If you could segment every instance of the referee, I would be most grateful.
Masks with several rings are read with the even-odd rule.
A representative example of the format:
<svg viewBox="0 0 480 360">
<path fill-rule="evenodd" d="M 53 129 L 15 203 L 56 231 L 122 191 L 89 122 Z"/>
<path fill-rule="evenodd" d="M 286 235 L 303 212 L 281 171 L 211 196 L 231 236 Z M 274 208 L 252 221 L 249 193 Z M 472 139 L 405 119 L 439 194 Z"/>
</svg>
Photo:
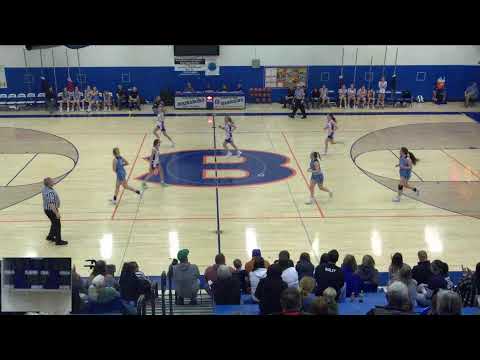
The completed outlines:
<svg viewBox="0 0 480 360">
<path fill-rule="evenodd" d="M 56 245 L 66 245 L 69 243 L 67 241 L 63 241 L 61 237 L 61 226 L 59 209 L 60 205 L 60 200 L 57 192 L 53 189 L 54 181 L 48 177 L 43 180 L 44 186 L 42 190 L 43 208 L 45 213 L 51 222 L 50 232 L 46 238 L 46 240 L 50 241 L 55 242 Z"/>
<path fill-rule="evenodd" d="M 302 113 L 302 119 L 306 118 L 305 106 L 304 105 L 305 91 L 300 83 L 298 84 L 294 94 L 294 105 L 292 114 L 289 115 L 289 117 L 294 118 L 299 107 Z"/>
</svg>

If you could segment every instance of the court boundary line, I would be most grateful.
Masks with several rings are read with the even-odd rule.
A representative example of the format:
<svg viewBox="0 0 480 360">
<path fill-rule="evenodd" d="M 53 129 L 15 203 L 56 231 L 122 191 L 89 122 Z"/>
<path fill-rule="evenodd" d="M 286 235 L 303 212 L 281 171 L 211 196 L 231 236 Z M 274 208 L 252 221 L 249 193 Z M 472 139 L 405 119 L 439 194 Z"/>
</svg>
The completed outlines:
<svg viewBox="0 0 480 360">
<path fill-rule="evenodd" d="M 11 182 L 29 165 L 39 154 L 40 153 L 35 153 L 32 158 L 28 161 L 27 162 L 17 173 L 5 186 L 6 187 L 8 187 Z"/>
<path fill-rule="evenodd" d="M 479 179 L 480 181 L 480 175 L 478 174 L 473 170 L 469 168 L 464 164 L 453 156 L 449 154 L 443 149 L 439 150 L 442 152 L 450 158 L 455 161 L 467 170 L 473 175 Z M 470 149 L 466 149 L 464 150 L 468 150 Z"/>
<path fill-rule="evenodd" d="M 148 133 L 144 133 L 144 136 L 141 143 L 139 148 L 135 159 L 130 169 L 129 175 L 128 175 L 127 179 L 127 183 L 129 181 L 134 169 L 139 156 L 141 150 Z M 121 200 L 122 200 L 125 190 L 122 186 L 122 192 L 121 192 L 114 210 L 111 217 L 111 220 L 114 220 L 114 218 L 119 207 Z"/>
<path fill-rule="evenodd" d="M 300 165 L 295 155 L 291 146 L 290 145 L 286 136 L 282 131 L 281 133 L 282 135 L 289 149 L 289 150 L 297 165 L 303 178 L 308 190 L 310 191 L 308 182 L 307 181 L 301 166 Z M 324 213 L 320 207 L 315 197 L 314 199 L 315 203 L 319 211 L 322 218 L 325 218 L 325 214 Z"/>
</svg>

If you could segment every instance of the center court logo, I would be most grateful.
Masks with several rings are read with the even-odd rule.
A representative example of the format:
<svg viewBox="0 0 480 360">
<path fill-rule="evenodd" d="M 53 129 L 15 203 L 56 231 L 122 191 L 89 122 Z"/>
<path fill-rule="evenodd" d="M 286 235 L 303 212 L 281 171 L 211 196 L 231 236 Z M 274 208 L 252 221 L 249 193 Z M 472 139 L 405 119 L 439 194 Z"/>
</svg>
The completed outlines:
<svg viewBox="0 0 480 360">
<path fill-rule="evenodd" d="M 287 166 L 290 159 L 282 155 L 261 151 L 243 151 L 240 157 L 232 156 L 226 158 L 224 150 L 217 150 L 217 165 L 215 170 L 214 150 L 192 150 L 161 154 L 161 161 L 165 176 L 165 182 L 171 185 L 199 187 L 214 187 L 218 178 L 218 185 L 223 187 L 232 186 L 245 186 L 260 185 L 288 179 L 296 174 L 295 170 Z M 153 176 L 149 182 L 160 182 L 159 176 Z M 144 180 L 145 174 L 136 179 Z"/>
</svg>

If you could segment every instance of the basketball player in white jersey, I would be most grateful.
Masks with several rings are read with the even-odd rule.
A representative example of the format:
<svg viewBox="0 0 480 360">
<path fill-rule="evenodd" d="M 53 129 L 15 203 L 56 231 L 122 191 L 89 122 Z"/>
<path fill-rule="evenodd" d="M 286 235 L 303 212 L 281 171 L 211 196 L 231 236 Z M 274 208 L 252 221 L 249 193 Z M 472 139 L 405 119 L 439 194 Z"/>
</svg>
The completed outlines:
<svg viewBox="0 0 480 360">
<path fill-rule="evenodd" d="M 159 139 L 155 139 L 153 143 L 153 146 L 150 158 L 150 163 L 149 172 L 145 178 L 142 184 L 143 189 L 147 189 L 147 185 L 146 183 L 157 171 L 159 175 L 160 177 L 161 183 L 163 186 L 167 186 L 164 180 L 164 175 L 162 167 L 160 161 L 160 154 L 159 149 L 160 145 L 160 141 Z"/>
<path fill-rule="evenodd" d="M 347 90 L 345 85 L 343 84 L 339 90 L 338 89 L 339 99 L 339 105 L 340 109 L 342 106 L 342 102 L 344 105 L 345 110 L 347 107 Z"/>
<path fill-rule="evenodd" d="M 232 156 L 232 154 L 229 149 L 228 150 L 227 144 L 229 144 L 233 147 L 236 152 L 237 157 L 238 156 L 242 155 L 240 149 L 239 151 L 233 140 L 233 131 L 237 129 L 233 121 L 230 116 L 225 116 L 225 126 L 219 125 L 219 128 L 225 130 L 225 139 L 223 143 L 224 150 L 227 151 L 226 157 Z"/>
<path fill-rule="evenodd" d="M 364 107 L 366 104 L 367 91 L 364 85 L 357 91 L 357 107 L 361 107 L 360 106 Z"/>
<path fill-rule="evenodd" d="M 352 83 L 348 89 L 347 92 L 347 102 L 349 107 L 351 108 L 355 108 L 356 106 L 356 89 L 354 84 Z"/>
<path fill-rule="evenodd" d="M 380 107 L 384 108 L 384 104 L 387 86 L 387 81 L 386 81 L 384 76 L 382 76 L 381 79 L 378 84 L 379 90 L 378 95 L 378 99 L 377 106 L 382 106 Z"/>
<path fill-rule="evenodd" d="M 167 134 L 165 126 L 165 108 L 161 105 L 158 106 L 157 114 L 156 125 L 154 129 L 153 130 L 153 134 L 157 137 L 155 138 L 160 139 L 160 135 L 159 132 L 161 132 L 171 143 L 171 145 L 172 149 L 175 145 L 171 137 Z"/>
<path fill-rule="evenodd" d="M 331 143 L 332 145 L 336 143 L 334 139 L 335 132 L 338 128 L 337 126 L 337 122 L 333 114 L 331 113 L 327 115 L 327 121 L 326 125 L 323 129 L 327 130 L 327 136 L 325 139 L 325 150 L 324 155 L 327 155 L 328 148 L 328 144 Z"/>
</svg>

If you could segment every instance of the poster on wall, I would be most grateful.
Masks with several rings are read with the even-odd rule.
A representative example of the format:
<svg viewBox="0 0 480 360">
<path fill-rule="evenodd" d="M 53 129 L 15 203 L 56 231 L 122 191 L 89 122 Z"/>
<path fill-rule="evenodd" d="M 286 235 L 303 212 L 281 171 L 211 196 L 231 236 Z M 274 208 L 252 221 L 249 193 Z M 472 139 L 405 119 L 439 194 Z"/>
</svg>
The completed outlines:
<svg viewBox="0 0 480 360">
<path fill-rule="evenodd" d="M 307 67 L 266 67 L 265 70 L 265 87 L 274 88 L 286 88 L 294 86 L 299 82 L 303 83 L 307 86 L 308 71 Z"/>
<path fill-rule="evenodd" d="M 174 70 L 181 72 L 194 72 L 205 71 L 207 67 L 206 66 L 206 59 L 203 57 L 174 57 Z"/>
<path fill-rule="evenodd" d="M 7 83 L 5 70 L 5 66 L 0 65 L 0 88 L 7 88 Z"/>
</svg>

